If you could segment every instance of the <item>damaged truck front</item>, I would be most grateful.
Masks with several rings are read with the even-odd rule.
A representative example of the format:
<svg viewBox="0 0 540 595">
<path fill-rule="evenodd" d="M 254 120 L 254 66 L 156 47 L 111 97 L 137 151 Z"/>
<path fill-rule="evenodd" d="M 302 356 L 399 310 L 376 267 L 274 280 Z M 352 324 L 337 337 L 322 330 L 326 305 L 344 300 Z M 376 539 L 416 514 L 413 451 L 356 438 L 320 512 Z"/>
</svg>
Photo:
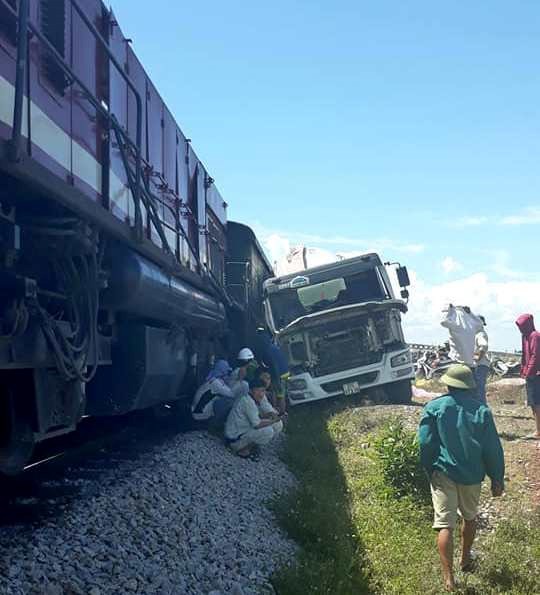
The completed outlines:
<svg viewBox="0 0 540 595">
<path fill-rule="evenodd" d="M 270 279 L 265 282 L 265 308 L 268 325 L 288 357 L 291 375 L 288 384 L 288 394 L 291 405 L 342 395 L 349 395 L 381 388 L 387 400 L 396 403 L 405 403 L 411 400 L 411 380 L 414 375 L 409 348 L 405 341 L 401 324 L 401 314 L 408 310 L 404 300 L 395 298 L 385 266 L 376 253 L 362 256 L 304 270 L 300 273 Z M 407 297 L 408 274 L 403 266 L 397 270 L 403 298 Z M 377 390 L 379 399 L 382 391 Z"/>
</svg>

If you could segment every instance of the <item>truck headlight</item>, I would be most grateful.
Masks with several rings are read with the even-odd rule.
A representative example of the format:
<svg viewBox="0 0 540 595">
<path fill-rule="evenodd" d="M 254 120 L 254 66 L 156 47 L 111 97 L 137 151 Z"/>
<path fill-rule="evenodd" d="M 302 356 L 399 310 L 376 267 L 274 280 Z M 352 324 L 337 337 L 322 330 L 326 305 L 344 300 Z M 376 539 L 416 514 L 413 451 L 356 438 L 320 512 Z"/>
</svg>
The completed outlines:
<svg viewBox="0 0 540 595">
<path fill-rule="evenodd" d="M 287 387 L 289 391 L 298 391 L 305 390 L 307 387 L 307 383 L 305 379 L 299 378 L 301 379 L 293 379 L 288 380 Z"/>
<path fill-rule="evenodd" d="M 407 364 L 411 362 L 411 358 L 410 351 L 409 351 L 402 353 L 391 358 L 390 362 L 391 366 L 391 367 L 395 367 Z"/>
</svg>

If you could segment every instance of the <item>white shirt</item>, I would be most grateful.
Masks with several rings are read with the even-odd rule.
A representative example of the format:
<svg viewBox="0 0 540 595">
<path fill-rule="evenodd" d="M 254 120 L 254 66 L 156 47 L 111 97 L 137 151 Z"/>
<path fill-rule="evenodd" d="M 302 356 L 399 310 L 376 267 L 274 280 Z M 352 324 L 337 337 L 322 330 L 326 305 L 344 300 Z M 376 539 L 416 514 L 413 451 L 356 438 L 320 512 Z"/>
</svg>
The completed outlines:
<svg viewBox="0 0 540 595">
<path fill-rule="evenodd" d="M 228 382 L 230 386 L 234 385 L 235 384 L 239 381 L 239 376 L 241 368 L 238 367 L 233 370 L 229 376 Z"/>
<path fill-rule="evenodd" d="M 268 413 L 273 413 L 277 414 L 278 413 L 272 405 L 268 399 L 266 394 L 258 405 L 258 408 L 261 415 L 270 414 Z"/>
<path fill-rule="evenodd" d="M 238 390 L 238 388 L 243 382 L 247 382 L 245 379 L 240 381 L 240 373 L 242 369 L 237 367 L 231 373 L 228 378 L 227 383 L 229 387 L 233 390 Z"/>
<path fill-rule="evenodd" d="M 476 364 L 474 360 L 475 346 L 475 339 L 476 333 L 483 329 L 483 324 L 481 320 L 472 313 L 467 313 L 463 308 L 459 307 L 449 306 L 441 323 L 441 325 L 449 330 L 450 337 L 449 340 L 450 348 L 449 357 L 455 361 L 474 367 Z"/>
<path fill-rule="evenodd" d="M 202 384 L 195 394 L 191 407 L 192 415 L 195 420 L 200 421 L 205 421 L 209 419 L 214 415 L 213 404 L 217 397 L 222 396 L 230 398 L 234 397 L 233 392 L 222 378 L 215 378 Z M 203 399 L 202 408 L 200 405 Z"/>
<path fill-rule="evenodd" d="M 483 352 L 483 356 L 477 361 L 477 366 L 484 366 L 491 367 L 491 361 L 488 352 L 488 336 L 486 330 L 480 330 L 475 336 L 475 353 Z"/>
<path fill-rule="evenodd" d="M 227 418 L 225 425 L 225 436 L 230 440 L 236 439 L 247 432 L 257 427 L 261 422 L 258 405 L 254 399 L 249 394 L 241 397 L 236 400 Z"/>
</svg>

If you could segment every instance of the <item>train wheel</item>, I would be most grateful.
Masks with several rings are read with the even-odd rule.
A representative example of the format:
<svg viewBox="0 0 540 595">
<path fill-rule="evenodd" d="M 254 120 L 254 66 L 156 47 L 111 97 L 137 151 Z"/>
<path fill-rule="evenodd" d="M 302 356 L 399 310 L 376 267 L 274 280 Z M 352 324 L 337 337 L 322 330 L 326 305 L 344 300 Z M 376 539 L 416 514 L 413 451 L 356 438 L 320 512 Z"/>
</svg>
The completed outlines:
<svg viewBox="0 0 540 595">
<path fill-rule="evenodd" d="M 31 459 L 34 450 L 35 444 L 34 434 L 29 421 L 20 418 L 15 410 L 13 396 L 10 392 L 6 399 L 2 399 L 0 406 L 1 432 L 0 430 L 0 473 L 7 475 L 16 475 L 21 472 Z"/>
<path fill-rule="evenodd" d="M 186 415 L 190 410 L 191 399 L 184 395 L 183 395 L 176 400 L 155 405 L 151 409 L 153 416 L 157 419 L 164 419 L 179 415 Z"/>
</svg>

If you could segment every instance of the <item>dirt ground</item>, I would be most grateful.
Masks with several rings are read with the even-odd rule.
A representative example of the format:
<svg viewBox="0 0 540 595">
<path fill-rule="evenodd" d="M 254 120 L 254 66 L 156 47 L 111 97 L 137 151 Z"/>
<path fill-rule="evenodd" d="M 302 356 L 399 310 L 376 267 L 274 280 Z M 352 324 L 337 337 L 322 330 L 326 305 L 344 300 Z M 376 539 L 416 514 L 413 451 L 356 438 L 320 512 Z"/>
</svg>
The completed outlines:
<svg viewBox="0 0 540 595">
<path fill-rule="evenodd" d="M 500 519 L 507 518 L 522 511 L 531 511 L 540 505 L 540 442 L 525 438 L 534 431 L 534 422 L 530 408 L 526 406 L 526 396 L 523 382 L 519 379 L 504 379 L 488 384 L 487 391 L 488 404 L 492 410 L 505 453 L 506 473 L 505 477 L 506 491 L 502 498 L 494 499 L 489 496 L 489 481 L 484 482 L 479 521 L 480 534 L 491 531 Z M 398 415 L 410 429 L 416 429 L 422 412 L 422 407 L 433 398 L 444 392 L 444 386 L 432 381 L 428 383 L 419 383 L 414 389 L 412 405 L 406 406 L 383 405 L 358 408 L 359 424 L 366 432 L 382 419 Z"/>
<path fill-rule="evenodd" d="M 399 419 L 406 428 L 416 431 L 425 404 L 443 392 L 445 388 L 433 382 L 416 385 L 412 402 L 408 405 L 375 404 L 368 396 L 315 405 L 303 415 L 291 415 L 295 430 L 288 439 L 288 460 L 300 475 L 303 487 L 286 506 L 285 525 L 292 535 L 299 536 L 306 551 L 302 564 L 291 574 L 283 577 L 284 593 L 331 592 L 312 585 L 342 585 L 335 593 L 366 592 L 352 586 L 354 582 L 367 580 L 376 593 L 440 593 L 439 565 L 430 524 L 430 507 L 427 503 L 412 507 L 381 492 L 380 469 L 374 469 L 374 444 L 385 421 Z M 538 545 L 533 532 L 540 510 L 540 444 L 525 438 L 535 429 L 532 414 L 526 403 L 524 385 L 518 380 L 491 383 L 488 387 L 488 403 L 492 410 L 505 453 L 506 464 L 505 493 L 500 499 L 491 497 L 489 480 L 484 482 L 479 510 L 478 538 L 475 543 L 475 553 L 481 562 L 478 572 L 459 576 L 459 593 L 479 595 L 486 593 L 538 593 Z M 359 557 L 365 561 L 367 570 L 357 566 Z M 351 579 L 343 587 L 344 573 Z M 327 547 L 333 552 L 329 561 Z M 305 435 L 314 436 L 306 442 Z"/>
<path fill-rule="evenodd" d="M 487 391 L 488 404 L 492 410 L 505 453 L 506 471 L 506 494 L 500 499 L 483 498 L 481 517 L 481 525 L 488 530 L 494 526 L 498 520 L 520 510 L 531 510 L 536 507 L 540 507 L 540 442 L 526 439 L 534 430 L 534 422 L 530 408 L 526 404 L 526 396 L 523 380 L 514 378 L 499 380 L 488 384 Z M 443 391 L 443 387 L 436 384 L 416 386 L 413 403 L 423 405 L 437 394 Z M 413 416 L 417 422 L 419 412 Z M 488 486 L 483 485 L 487 496 Z"/>
</svg>

